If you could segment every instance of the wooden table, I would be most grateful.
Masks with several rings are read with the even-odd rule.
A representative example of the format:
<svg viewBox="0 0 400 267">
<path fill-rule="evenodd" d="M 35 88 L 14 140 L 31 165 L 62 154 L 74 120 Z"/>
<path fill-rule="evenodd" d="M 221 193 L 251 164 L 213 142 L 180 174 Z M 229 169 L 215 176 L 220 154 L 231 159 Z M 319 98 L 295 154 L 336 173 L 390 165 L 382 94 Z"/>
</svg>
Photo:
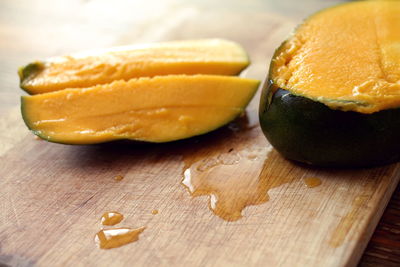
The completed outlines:
<svg viewBox="0 0 400 267">
<path fill-rule="evenodd" d="M 22 93 L 18 88 L 17 68 L 30 61 L 57 55 L 67 54 L 75 51 L 135 43 L 208 37 L 223 37 L 239 41 L 250 51 L 260 51 L 253 55 L 253 65 L 259 66 L 248 76 L 263 79 L 273 50 L 301 19 L 318 9 L 335 4 L 341 1 L 272 1 L 255 0 L 251 1 L 230 0 L 218 1 L 206 0 L 122 1 L 77 0 L 65 1 L 55 1 L 45 0 L 37 1 L 3 0 L 0 4 L 0 80 L 1 84 L 0 97 L 0 115 L 5 115 L 19 106 L 19 97 Z M 400 262 L 400 189 L 398 186 L 360 262 L 360 266 L 398 266 Z M 253 31 L 244 32 L 240 27 L 242 20 L 244 24 L 254 24 Z M 230 28 L 231 24 L 238 25 L 235 29 Z M 1 131 L 7 131 L 5 124 Z"/>
</svg>

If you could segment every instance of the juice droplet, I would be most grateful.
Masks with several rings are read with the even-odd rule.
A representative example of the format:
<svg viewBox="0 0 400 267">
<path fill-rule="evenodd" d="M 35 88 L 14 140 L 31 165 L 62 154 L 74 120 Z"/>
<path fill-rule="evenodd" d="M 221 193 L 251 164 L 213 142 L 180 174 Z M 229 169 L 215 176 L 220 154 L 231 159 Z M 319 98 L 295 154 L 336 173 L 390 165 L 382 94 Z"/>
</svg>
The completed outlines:
<svg viewBox="0 0 400 267">
<path fill-rule="evenodd" d="M 217 158 L 221 164 L 230 165 L 234 165 L 239 163 L 240 159 L 239 155 L 237 153 L 233 152 L 227 152 L 229 153 L 224 153 L 219 155 Z"/>
<path fill-rule="evenodd" d="M 119 223 L 123 220 L 124 216 L 120 213 L 113 211 L 111 212 L 107 212 L 102 215 L 101 222 L 103 225 L 107 225 L 109 226 L 114 225 Z"/>
<path fill-rule="evenodd" d="M 258 160 L 260 155 L 262 155 L 262 152 L 263 148 L 259 147 L 249 147 L 251 148 L 247 148 L 241 151 L 240 152 L 239 154 L 243 157 L 245 157 L 250 160 Z"/>
<path fill-rule="evenodd" d="M 242 216 L 242 210 L 248 206 L 253 205 L 258 205 L 267 202 L 269 199 L 267 192 L 271 189 L 289 182 L 290 178 L 280 177 L 276 178 L 272 177 L 267 170 L 267 160 L 272 147 L 268 146 L 255 152 L 256 157 L 241 157 L 237 154 L 230 159 L 229 164 L 223 164 L 221 158 L 217 157 L 213 161 L 208 158 L 192 163 L 184 169 L 182 184 L 193 197 L 205 195 L 209 195 L 209 207 L 214 214 L 227 221 L 234 221 L 239 220 Z M 208 168 L 203 168 L 204 162 L 212 163 L 214 164 L 208 164 Z M 223 158 L 227 155 L 223 153 Z"/>
<path fill-rule="evenodd" d="M 318 186 L 322 184 L 322 183 L 321 179 L 314 177 L 305 177 L 307 178 L 303 178 L 303 180 L 305 184 L 308 188 L 313 188 Z"/>
<path fill-rule="evenodd" d="M 196 168 L 198 171 L 202 172 L 207 170 L 220 164 L 219 160 L 214 158 L 207 158 L 205 159 L 200 161 Z"/>
<path fill-rule="evenodd" d="M 237 153 L 233 152 L 229 152 L 227 153 L 223 153 L 219 155 L 216 157 L 209 157 L 202 160 L 197 164 L 196 170 L 202 172 L 206 171 L 214 167 L 222 164 L 223 165 L 234 165 L 239 163 L 240 159 L 239 155 Z"/>
<path fill-rule="evenodd" d="M 139 239 L 139 235 L 144 231 L 146 227 L 142 227 L 136 229 L 126 228 L 104 229 L 98 232 L 95 237 L 95 242 L 99 248 L 104 249 L 109 249 L 119 247 L 136 241 Z"/>
<path fill-rule="evenodd" d="M 152 214 L 155 215 L 159 213 L 159 211 L 155 209 L 153 211 L 152 209 Z"/>
<path fill-rule="evenodd" d="M 114 180 L 119 181 L 123 180 L 125 178 L 121 175 L 118 175 L 114 177 Z"/>
</svg>

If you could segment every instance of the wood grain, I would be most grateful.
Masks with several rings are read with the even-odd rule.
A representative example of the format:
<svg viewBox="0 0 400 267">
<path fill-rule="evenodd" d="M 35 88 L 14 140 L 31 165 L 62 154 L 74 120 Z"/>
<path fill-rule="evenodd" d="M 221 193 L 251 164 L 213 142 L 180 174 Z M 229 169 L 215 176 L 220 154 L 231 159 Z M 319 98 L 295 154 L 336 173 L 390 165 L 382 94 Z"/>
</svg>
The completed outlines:
<svg viewBox="0 0 400 267">
<path fill-rule="evenodd" d="M 267 145 L 258 127 L 248 137 L 245 130 L 233 133 L 228 127 L 206 136 L 159 146 L 153 145 L 140 145 L 124 142 L 93 146 L 65 146 L 37 140 L 31 135 L 26 136 L 2 156 L 1 187 L 3 221 L 0 227 L 2 260 L 7 259 L 7 255 L 42 266 L 75 264 L 105 266 L 112 264 L 127 265 L 132 261 L 140 265 L 153 264 L 185 266 L 216 265 L 239 265 L 246 264 L 256 266 L 268 265 L 281 266 L 342 266 L 348 264 L 354 265 L 367 242 L 389 196 L 399 178 L 399 165 L 359 170 L 339 170 L 313 169 L 291 163 L 282 158 L 274 151 L 269 154 L 262 171 L 263 175 L 273 183 L 283 178 L 287 183 L 268 191 L 271 200 L 263 205 L 248 207 L 239 221 L 230 223 L 222 220 L 211 213 L 207 207 L 207 199 L 190 197 L 180 183 L 184 166 L 182 158 L 201 148 L 205 156 L 223 147 L 239 148 L 239 141 L 262 146 Z M 97 249 L 93 241 L 94 235 L 100 228 L 100 216 L 107 210 L 116 210 L 124 214 L 126 218 L 120 226 L 147 227 L 139 242 L 107 252 Z M 322 185 L 312 189 L 305 187 L 302 178 L 311 176 L 322 179 Z M 120 182 L 114 180 L 114 175 L 123 175 L 124 179 Z M 160 210 L 156 217 L 151 213 L 154 208 Z M 365 201 L 354 205 L 361 196 Z"/>
<path fill-rule="evenodd" d="M 244 209 L 242 218 L 234 222 L 224 221 L 209 210 L 207 196 L 192 198 L 181 184 L 185 164 L 223 153 L 232 148 L 239 151 L 248 146 L 264 147 L 268 145 L 258 127 L 247 130 L 233 131 L 234 127 L 226 127 L 208 135 L 188 140 L 157 146 L 121 142 L 92 146 L 65 146 L 36 140 L 26 129 L 19 115 L 19 94 L 16 72 L 17 67 L 32 60 L 87 49 L 143 42 L 210 37 L 228 38 L 242 43 L 249 52 L 253 62 L 245 75 L 254 78 L 263 79 L 274 49 L 306 14 L 334 2 L 307 1 L 300 7 L 289 1 L 219 1 L 168 1 L 117 1 L 111 5 L 105 1 L 39 1 L 34 5 L 28 5 L 23 1 L 2 1 L 0 11 L 0 54 L 1 58 L 0 125 L 4 129 L 0 134 L 0 263 L 12 266 L 129 266 L 133 265 L 222 266 L 352 266 L 356 265 L 399 179 L 399 164 L 377 168 L 352 170 L 315 169 L 291 163 L 272 151 L 262 164 L 240 166 L 270 182 L 269 202 Z M 399 219 L 398 190 L 361 262 L 365 266 L 399 264 Z M 117 226 L 137 228 L 147 226 L 138 242 L 107 251 L 97 249 L 93 237 L 101 229 L 100 218 L 103 213 L 114 209 L 124 214 L 125 219 Z M 302 179 L 307 177 L 318 177 L 323 183 L 316 188 L 307 188 Z M 249 108 L 249 120 L 254 117 L 258 100 L 258 95 Z M 227 178 L 234 175 L 237 169 L 224 168 Z M 117 175 L 123 175 L 124 179 L 118 182 L 113 178 Z"/>
<path fill-rule="evenodd" d="M 400 186 L 398 186 L 392 197 L 366 249 L 360 262 L 360 266 L 370 267 L 371 266 L 385 266 L 392 267 L 399 266 L 400 262 Z"/>
</svg>

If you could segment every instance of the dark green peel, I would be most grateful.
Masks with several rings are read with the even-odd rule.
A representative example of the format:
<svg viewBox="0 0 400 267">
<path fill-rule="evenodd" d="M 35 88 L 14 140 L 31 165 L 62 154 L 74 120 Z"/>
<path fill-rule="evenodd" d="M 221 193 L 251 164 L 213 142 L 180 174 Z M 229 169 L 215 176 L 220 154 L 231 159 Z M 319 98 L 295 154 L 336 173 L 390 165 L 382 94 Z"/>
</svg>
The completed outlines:
<svg viewBox="0 0 400 267">
<path fill-rule="evenodd" d="M 301 96 L 296 96 L 281 88 L 275 89 L 273 82 L 268 82 L 261 98 L 260 107 L 260 123 L 263 131 L 270 143 L 285 157 L 289 159 L 317 166 L 350 167 L 363 167 L 391 163 L 400 160 L 400 109 L 390 109 L 370 114 L 365 114 L 349 111 L 334 110 L 323 104 Z"/>
</svg>

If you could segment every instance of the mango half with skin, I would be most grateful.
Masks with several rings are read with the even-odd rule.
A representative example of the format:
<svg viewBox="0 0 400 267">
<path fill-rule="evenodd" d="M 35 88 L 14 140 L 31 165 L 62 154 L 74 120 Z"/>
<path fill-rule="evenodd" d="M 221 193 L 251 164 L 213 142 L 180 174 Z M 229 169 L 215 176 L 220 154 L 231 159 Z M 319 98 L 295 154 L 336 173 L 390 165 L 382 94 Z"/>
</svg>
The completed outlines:
<svg viewBox="0 0 400 267">
<path fill-rule="evenodd" d="M 307 19 L 296 30 L 293 35 L 276 50 L 270 65 L 270 71 L 261 96 L 259 115 L 262 129 L 270 143 L 286 158 L 308 164 L 320 166 L 349 167 L 363 167 L 390 163 L 400 160 L 400 5 L 400 1 L 359 1 L 340 5 L 320 11 Z"/>
</svg>

